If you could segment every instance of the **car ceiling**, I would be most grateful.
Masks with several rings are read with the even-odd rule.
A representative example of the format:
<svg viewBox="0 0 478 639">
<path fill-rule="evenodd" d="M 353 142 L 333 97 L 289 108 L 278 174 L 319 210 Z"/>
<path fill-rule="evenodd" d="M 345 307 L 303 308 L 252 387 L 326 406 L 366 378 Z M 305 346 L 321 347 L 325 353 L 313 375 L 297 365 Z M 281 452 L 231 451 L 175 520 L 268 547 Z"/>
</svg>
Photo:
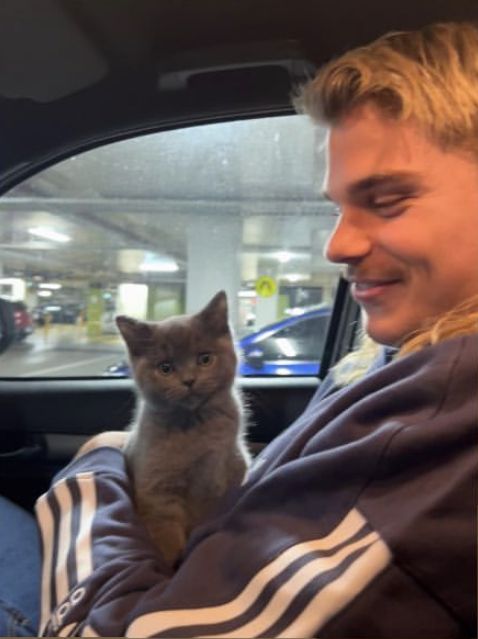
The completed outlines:
<svg viewBox="0 0 478 639">
<path fill-rule="evenodd" d="M 292 112 L 289 97 L 294 86 L 312 73 L 314 67 L 352 46 L 360 45 L 389 30 L 413 28 L 438 20 L 478 19 L 477 0 L 360 0 L 335 0 L 329 3 L 316 0 L 111 0 L 2 0 L 0 7 L 0 131 L 2 150 L 0 157 L 0 193 L 42 168 L 81 150 L 91 148 L 107 140 L 195 122 L 213 122 L 228 118 Z M 132 236 L 146 245 L 145 235 L 125 216 L 111 232 L 122 235 L 126 246 Z M 38 182 L 32 182 L 38 196 L 61 196 L 61 184 Z M 183 199 L 190 200 L 198 197 L 192 181 L 181 185 Z M 85 218 L 91 231 L 107 228 L 107 219 Z M 56 255 L 58 273 L 64 271 L 65 257 Z M 49 272 L 55 271 L 55 260 L 52 256 Z M 109 194 L 112 200 L 121 196 L 119 192 Z"/>
<path fill-rule="evenodd" d="M 107 131 L 118 130 L 124 135 L 139 126 L 138 120 L 156 127 L 159 122 L 195 116 L 217 117 L 222 113 L 284 108 L 288 105 L 290 85 L 281 79 L 279 63 L 274 74 L 269 63 L 270 78 L 256 67 L 256 77 L 237 74 L 236 93 L 226 81 L 224 70 L 249 57 L 284 58 L 287 46 L 294 52 L 291 56 L 318 64 L 348 48 L 365 42 L 387 30 L 416 27 L 436 20 L 478 18 L 478 6 L 475 0 L 388 0 L 336 0 L 329 2 L 290 0 L 3 0 L 0 4 L 0 109 L 3 146 L 2 174 L 21 172 L 34 155 L 36 163 L 55 153 L 66 153 L 67 145 L 92 144 Z M 216 69 L 216 76 L 205 73 L 209 65 Z M 192 75 L 181 76 L 180 71 L 195 71 Z"/>
</svg>

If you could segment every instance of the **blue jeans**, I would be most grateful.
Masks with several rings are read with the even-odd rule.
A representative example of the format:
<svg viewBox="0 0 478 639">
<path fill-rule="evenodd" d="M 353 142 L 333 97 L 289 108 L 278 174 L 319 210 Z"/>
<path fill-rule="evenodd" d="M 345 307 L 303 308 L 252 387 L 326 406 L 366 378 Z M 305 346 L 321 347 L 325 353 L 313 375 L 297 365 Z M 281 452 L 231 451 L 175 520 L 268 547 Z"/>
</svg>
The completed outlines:
<svg viewBox="0 0 478 639">
<path fill-rule="evenodd" d="M 34 636 L 38 634 L 40 591 L 41 559 L 39 534 L 34 517 L 29 513 L 11 502 L 0 496 L 0 636 Z"/>
</svg>

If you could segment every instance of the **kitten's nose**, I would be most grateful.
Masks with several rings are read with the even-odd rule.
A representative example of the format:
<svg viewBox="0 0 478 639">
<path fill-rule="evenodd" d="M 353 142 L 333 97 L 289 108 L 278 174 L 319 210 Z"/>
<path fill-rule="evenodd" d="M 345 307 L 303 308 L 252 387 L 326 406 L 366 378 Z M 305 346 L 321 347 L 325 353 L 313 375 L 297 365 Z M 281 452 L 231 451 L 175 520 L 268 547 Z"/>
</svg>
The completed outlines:
<svg viewBox="0 0 478 639">
<path fill-rule="evenodd" d="M 187 379 L 183 379 L 182 382 L 186 387 L 191 388 L 193 385 L 195 381 L 195 379 L 193 378 L 185 378 Z"/>
</svg>

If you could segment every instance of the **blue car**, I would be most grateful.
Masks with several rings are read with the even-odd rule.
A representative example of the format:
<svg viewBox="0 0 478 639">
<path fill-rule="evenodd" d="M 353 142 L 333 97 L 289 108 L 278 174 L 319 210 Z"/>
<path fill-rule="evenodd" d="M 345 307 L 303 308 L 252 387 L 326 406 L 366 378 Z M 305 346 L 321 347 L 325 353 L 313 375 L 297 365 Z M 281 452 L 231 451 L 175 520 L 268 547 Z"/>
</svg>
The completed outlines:
<svg viewBox="0 0 478 639">
<path fill-rule="evenodd" d="M 331 309 L 327 307 L 304 312 L 303 314 L 278 321 L 242 338 L 239 343 L 241 354 L 239 371 L 242 376 L 298 376 L 317 375 L 324 346 Z"/>
<path fill-rule="evenodd" d="M 330 308 L 321 308 L 304 312 L 300 315 L 281 320 L 243 337 L 239 342 L 240 354 L 239 375 L 244 376 L 300 376 L 317 375 L 324 346 L 331 310 Z M 105 372 L 105 376 L 126 377 L 130 375 L 130 370 L 127 362 L 123 361 L 110 365 Z"/>
</svg>

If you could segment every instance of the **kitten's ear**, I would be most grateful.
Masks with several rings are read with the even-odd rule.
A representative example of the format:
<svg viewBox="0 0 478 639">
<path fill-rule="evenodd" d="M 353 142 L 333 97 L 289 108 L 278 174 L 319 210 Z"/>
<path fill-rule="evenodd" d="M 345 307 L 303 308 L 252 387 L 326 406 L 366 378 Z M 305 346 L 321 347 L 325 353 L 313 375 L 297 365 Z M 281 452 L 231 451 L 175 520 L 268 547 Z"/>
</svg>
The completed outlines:
<svg viewBox="0 0 478 639">
<path fill-rule="evenodd" d="M 221 335 L 230 332 L 228 321 L 228 312 L 227 297 L 225 291 L 219 291 L 212 299 L 202 311 L 198 315 L 207 327 L 215 333 Z"/>
<path fill-rule="evenodd" d="M 151 338 L 151 330 L 148 324 L 127 316 L 118 316 L 115 318 L 116 324 L 132 355 L 138 355 L 142 353 L 146 344 L 148 343 Z"/>
</svg>

